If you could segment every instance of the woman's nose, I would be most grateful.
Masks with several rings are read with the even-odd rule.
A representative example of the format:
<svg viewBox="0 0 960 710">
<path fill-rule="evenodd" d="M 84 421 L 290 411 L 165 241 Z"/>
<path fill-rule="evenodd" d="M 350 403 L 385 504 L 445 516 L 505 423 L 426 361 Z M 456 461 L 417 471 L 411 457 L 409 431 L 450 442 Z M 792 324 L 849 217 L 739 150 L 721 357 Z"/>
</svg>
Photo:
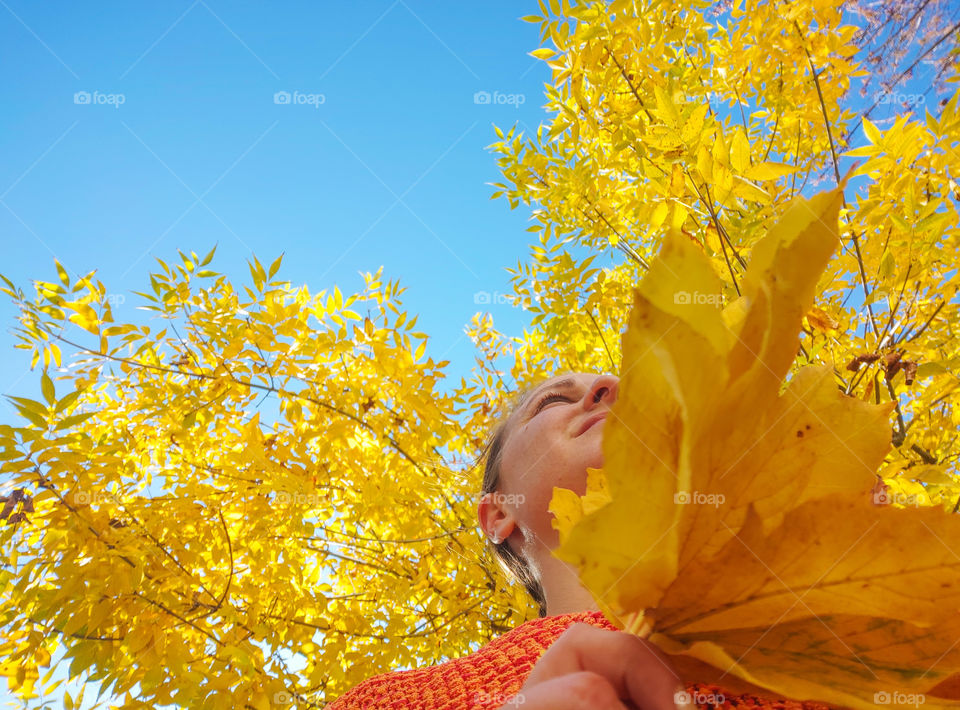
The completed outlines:
<svg viewBox="0 0 960 710">
<path fill-rule="evenodd" d="M 607 407 L 612 406 L 617 396 L 619 378 L 613 375 L 600 375 L 593 381 L 586 394 L 586 403 L 587 408 L 592 408 L 597 406 L 603 401 Z"/>
</svg>

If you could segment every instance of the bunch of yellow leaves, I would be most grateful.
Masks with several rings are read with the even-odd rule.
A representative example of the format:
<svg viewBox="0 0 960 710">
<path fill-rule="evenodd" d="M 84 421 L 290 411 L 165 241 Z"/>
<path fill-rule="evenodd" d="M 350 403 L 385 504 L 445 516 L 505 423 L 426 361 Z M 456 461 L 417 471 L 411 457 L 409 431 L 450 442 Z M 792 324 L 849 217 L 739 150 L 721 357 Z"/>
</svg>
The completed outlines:
<svg viewBox="0 0 960 710">
<path fill-rule="evenodd" d="M 960 703 L 925 695 L 960 668 L 960 518 L 932 508 L 897 508 L 875 504 L 876 471 L 889 449 L 892 402 L 876 405 L 842 394 L 829 367 L 805 365 L 788 376 L 798 351 L 802 317 L 811 309 L 819 278 L 839 243 L 837 221 L 843 195 L 836 189 L 793 202 L 779 223 L 754 247 L 738 299 L 723 307 L 720 282 L 696 242 L 676 231 L 665 239 L 658 257 L 637 290 L 624 342 L 619 395 L 604 425 L 604 470 L 589 469 L 586 496 L 555 487 L 551 507 L 561 542 L 554 555 L 574 565 L 602 610 L 617 626 L 651 640 L 683 669 L 692 661 L 723 672 L 718 683 L 742 681 L 775 694 L 861 709 L 889 703 L 923 703 L 927 708 L 958 707 Z"/>
</svg>

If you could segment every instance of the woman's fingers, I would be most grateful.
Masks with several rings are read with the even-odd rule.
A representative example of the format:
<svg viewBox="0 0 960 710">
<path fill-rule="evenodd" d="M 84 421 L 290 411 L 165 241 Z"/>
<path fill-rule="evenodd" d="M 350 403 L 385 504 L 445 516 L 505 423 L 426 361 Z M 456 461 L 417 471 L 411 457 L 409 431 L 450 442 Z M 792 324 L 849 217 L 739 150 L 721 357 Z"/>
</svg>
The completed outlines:
<svg viewBox="0 0 960 710">
<path fill-rule="evenodd" d="M 627 710 L 627 706 L 621 701 L 611 685 L 602 675 L 588 671 L 579 671 L 539 683 L 528 688 L 524 686 L 511 700 L 502 706 L 500 710 L 583 710 L 587 708 L 594 710 Z"/>
<path fill-rule="evenodd" d="M 621 700 L 628 700 L 642 710 L 676 710 L 675 694 L 684 689 L 679 676 L 661 652 L 653 644 L 625 632 L 600 629 L 585 623 L 577 623 L 570 626 L 546 651 L 538 661 L 523 687 L 532 689 L 541 683 L 584 672 L 601 677 Z"/>
</svg>

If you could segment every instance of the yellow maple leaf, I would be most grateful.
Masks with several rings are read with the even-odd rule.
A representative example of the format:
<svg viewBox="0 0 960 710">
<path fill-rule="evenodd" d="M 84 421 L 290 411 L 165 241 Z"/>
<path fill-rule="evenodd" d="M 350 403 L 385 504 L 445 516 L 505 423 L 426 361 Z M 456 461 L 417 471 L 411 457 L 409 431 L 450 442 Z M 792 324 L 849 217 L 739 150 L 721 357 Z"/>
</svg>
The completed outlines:
<svg viewBox="0 0 960 710">
<path fill-rule="evenodd" d="M 871 404 L 841 393 L 830 367 L 806 366 L 792 372 L 803 318 L 811 310 L 818 280 L 839 243 L 836 222 L 843 196 L 839 188 L 792 202 L 779 223 L 754 246 L 738 300 L 723 306 L 719 280 L 699 246 L 679 233 L 669 234 L 635 295 L 625 340 L 619 394 L 605 425 L 603 445 L 608 502 L 598 507 L 596 493 L 577 507 L 567 491 L 556 489 L 552 505 L 561 542 L 553 554 L 574 565 L 603 612 L 621 628 L 649 638 L 685 668 L 692 658 L 781 696 L 866 708 L 885 702 L 879 696 L 920 697 L 960 668 L 960 560 L 945 541 L 960 540 L 960 520 L 937 510 L 877 507 L 872 494 L 876 471 L 890 448 L 889 416 L 895 404 Z M 925 697 L 927 707 L 956 707 L 960 704 Z"/>
<path fill-rule="evenodd" d="M 553 487 L 553 496 L 548 510 L 556 516 L 552 522 L 552 526 L 559 531 L 561 545 L 564 541 L 566 532 L 579 520 L 584 516 L 598 510 L 610 502 L 610 495 L 603 469 L 587 468 L 586 492 L 582 497 L 570 490 L 557 487 Z"/>
</svg>

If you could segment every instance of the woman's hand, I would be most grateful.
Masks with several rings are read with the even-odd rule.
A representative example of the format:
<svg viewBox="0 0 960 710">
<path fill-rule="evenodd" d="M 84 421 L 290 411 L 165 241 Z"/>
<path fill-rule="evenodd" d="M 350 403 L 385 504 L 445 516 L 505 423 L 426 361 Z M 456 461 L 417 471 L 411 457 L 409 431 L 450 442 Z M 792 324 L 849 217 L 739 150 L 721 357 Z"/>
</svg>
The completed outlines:
<svg viewBox="0 0 960 710">
<path fill-rule="evenodd" d="M 652 644 L 629 633 L 601 629 L 585 623 L 574 623 L 541 656 L 522 687 L 500 710 L 580 710 L 584 708 L 599 710 L 626 710 L 633 707 L 642 710 L 676 710 L 675 694 L 684 690 L 680 677 L 658 649 Z"/>
</svg>

